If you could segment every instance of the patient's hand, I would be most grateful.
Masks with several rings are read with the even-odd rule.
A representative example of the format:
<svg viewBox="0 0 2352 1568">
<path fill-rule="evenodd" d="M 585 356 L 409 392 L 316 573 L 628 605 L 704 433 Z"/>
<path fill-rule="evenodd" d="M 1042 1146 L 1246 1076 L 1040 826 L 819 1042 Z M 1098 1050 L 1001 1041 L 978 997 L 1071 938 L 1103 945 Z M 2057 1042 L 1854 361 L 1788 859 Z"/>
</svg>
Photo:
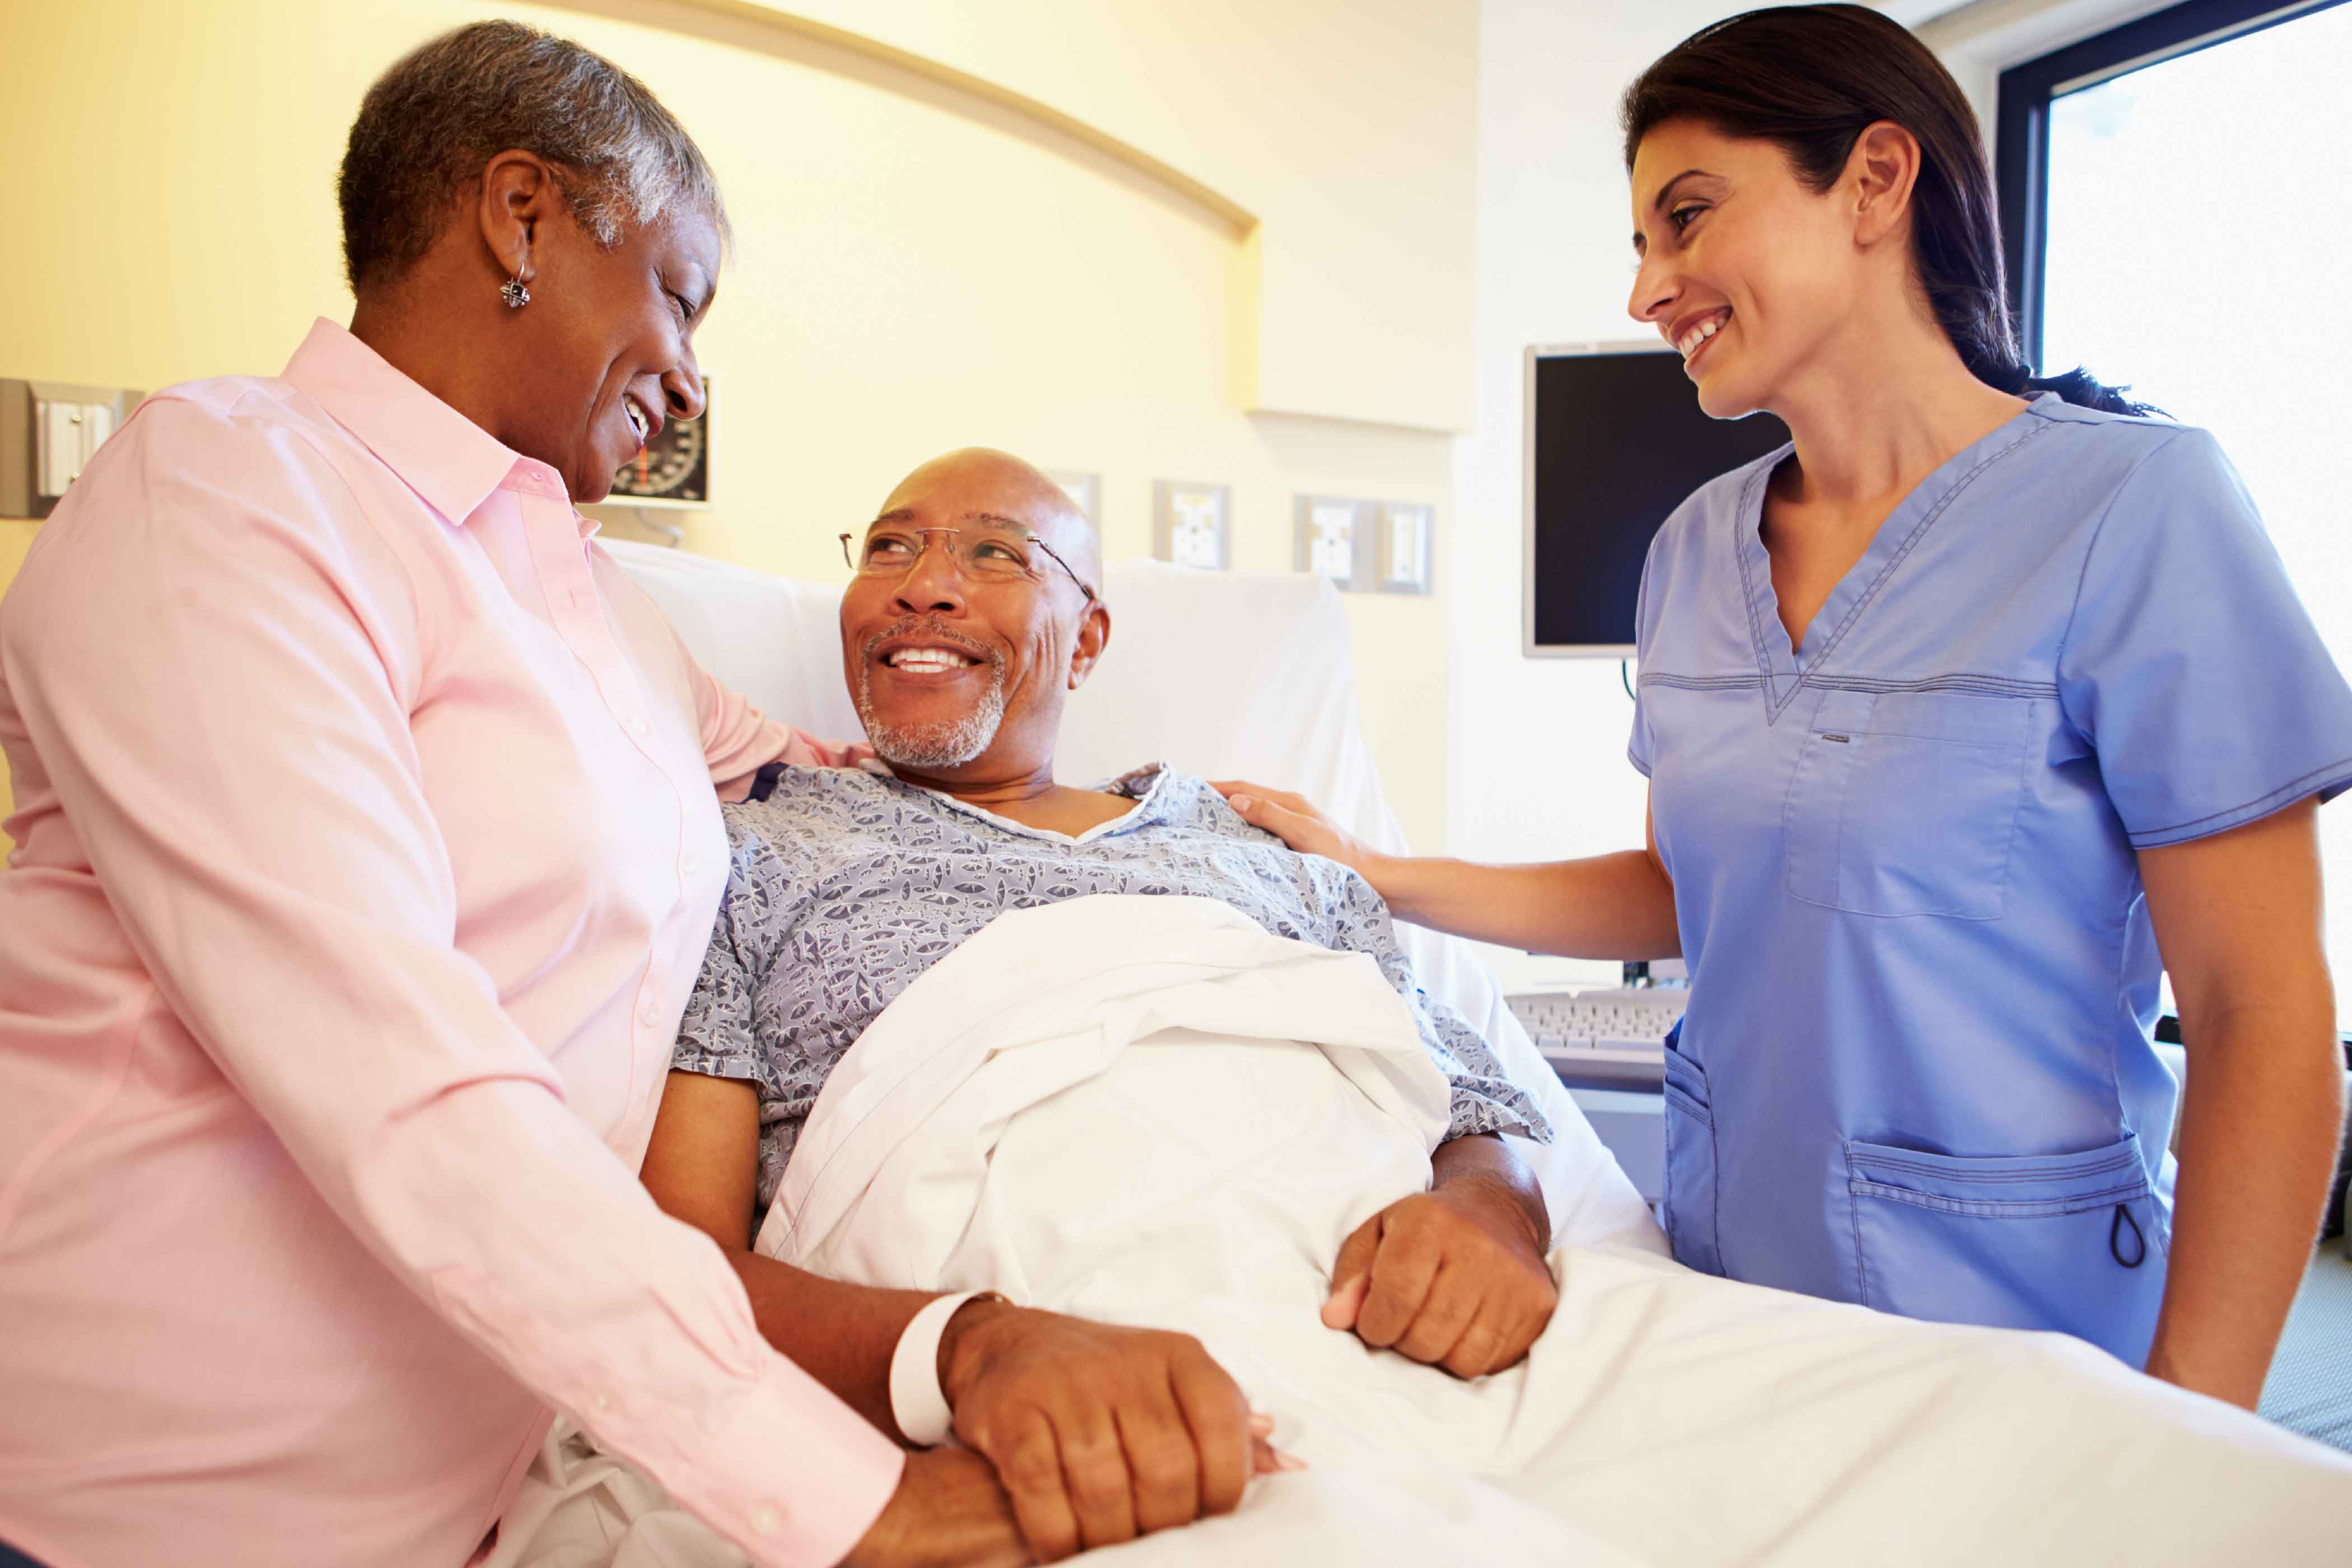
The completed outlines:
<svg viewBox="0 0 2352 1568">
<path fill-rule="evenodd" d="M 879 1518 L 843 1562 L 842 1568 L 1013 1568 L 1034 1562 L 1021 1533 L 1007 1495 L 986 1458 L 958 1448 L 942 1448 L 909 1455 L 899 1483 Z"/>
<path fill-rule="evenodd" d="M 1388 1349 L 1467 1379 L 1507 1368 L 1521 1360 L 1551 1317 L 1559 1293 L 1544 1257 L 1544 1240 L 1521 1200 L 1507 1184 L 1484 1174 L 1467 1174 L 1391 1205 L 1360 1226 L 1342 1245 L 1334 1267 L 1332 1293 L 1321 1311 L 1327 1327 L 1354 1331 L 1367 1345 Z"/>
<path fill-rule="evenodd" d="M 1286 1466 L 1265 1444 L 1269 1426 L 1253 1415 L 1234 1379 L 1190 1335 L 1109 1326 L 1053 1313 L 976 1301 L 951 1318 L 940 1352 L 941 1385 L 953 1412 L 956 1436 L 995 1465 L 1031 1550 L 1044 1562 L 1230 1511 L 1238 1505 L 1252 1473 Z"/>
</svg>

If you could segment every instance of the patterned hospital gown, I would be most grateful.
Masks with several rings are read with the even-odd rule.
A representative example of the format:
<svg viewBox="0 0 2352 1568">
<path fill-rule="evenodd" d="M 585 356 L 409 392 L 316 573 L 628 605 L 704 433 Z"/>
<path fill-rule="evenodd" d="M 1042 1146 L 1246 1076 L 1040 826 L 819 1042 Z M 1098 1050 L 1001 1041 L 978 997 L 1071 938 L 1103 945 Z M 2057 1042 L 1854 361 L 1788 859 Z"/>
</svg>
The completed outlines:
<svg viewBox="0 0 2352 1568">
<path fill-rule="evenodd" d="M 771 765 L 753 799 L 724 807 L 732 851 L 728 888 L 673 1058 L 675 1069 L 754 1082 L 761 1097 L 761 1212 L 772 1199 L 798 1135 L 831 1071 L 872 1021 L 919 975 L 1003 912 L 1096 894 L 1193 895 L 1223 900 L 1277 935 L 1370 955 L 1412 1010 L 1430 1054 L 1452 1083 L 1450 1137 L 1503 1130 L 1549 1142 L 1551 1131 L 1528 1095 L 1509 1079 L 1484 1039 L 1454 1011 L 1420 991 L 1381 898 L 1354 872 L 1328 859 L 1299 855 L 1245 822 L 1203 781 L 1158 765 L 1140 769 L 1102 787 L 1139 802 L 1132 812 L 1075 838 L 1027 826 L 878 773 Z"/>
</svg>

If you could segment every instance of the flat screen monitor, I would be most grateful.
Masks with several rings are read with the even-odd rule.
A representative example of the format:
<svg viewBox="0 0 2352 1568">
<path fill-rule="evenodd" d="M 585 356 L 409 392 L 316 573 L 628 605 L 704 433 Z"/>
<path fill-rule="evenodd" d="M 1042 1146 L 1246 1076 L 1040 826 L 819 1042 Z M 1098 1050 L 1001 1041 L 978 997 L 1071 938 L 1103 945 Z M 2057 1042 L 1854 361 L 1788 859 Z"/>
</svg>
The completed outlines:
<svg viewBox="0 0 2352 1568">
<path fill-rule="evenodd" d="M 1639 586 L 1647 551 L 1656 531 L 1678 505 L 1707 480 L 1756 458 L 1789 440 L 1780 420 L 1763 413 L 1735 421 L 1713 420 L 1701 410 L 1679 356 L 1655 342 L 1578 344 L 1530 348 L 1526 355 L 1525 652 L 1531 656 L 1627 658 L 1633 656 Z"/>
</svg>

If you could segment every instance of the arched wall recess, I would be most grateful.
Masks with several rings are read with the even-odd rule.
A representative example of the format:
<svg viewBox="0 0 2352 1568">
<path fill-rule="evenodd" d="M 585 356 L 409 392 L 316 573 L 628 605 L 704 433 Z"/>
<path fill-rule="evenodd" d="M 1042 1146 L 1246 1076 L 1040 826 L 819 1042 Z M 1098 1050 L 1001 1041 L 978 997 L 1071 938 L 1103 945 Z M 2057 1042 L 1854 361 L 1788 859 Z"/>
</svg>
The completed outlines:
<svg viewBox="0 0 2352 1568">
<path fill-rule="evenodd" d="M 1476 133 L 1477 7 L 1468 0 L 1297 0 L 1277 8 L 1234 0 L 1100 0 L 1076 6 L 1061 0 L 799 0 L 790 7 L 757 0 L 571 0 L 567 8 L 679 30 L 860 78 L 1029 138 L 1223 226 L 1234 244 L 1227 349 L 1232 398 L 1240 408 L 1451 433 L 1471 426 L 1471 312 Z"/>
</svg>

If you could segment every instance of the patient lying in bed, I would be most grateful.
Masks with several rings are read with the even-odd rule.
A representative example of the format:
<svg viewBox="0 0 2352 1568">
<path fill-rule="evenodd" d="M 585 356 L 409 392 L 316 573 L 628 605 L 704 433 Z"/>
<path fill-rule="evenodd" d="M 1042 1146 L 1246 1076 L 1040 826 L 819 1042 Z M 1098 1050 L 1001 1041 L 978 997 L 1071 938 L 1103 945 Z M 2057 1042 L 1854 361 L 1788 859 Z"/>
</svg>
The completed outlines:
<svg viewBox="0 0 2352 1568">
<path fill-rule="evenodd" d="M 1449 1086 L 1446 1126 L 1425 1200 L 1406 1203 L 1360 1238 L 1335 1279 L 1328 1321 L 1378 1345 L 1471 1377 L 1516 1363 L 1548 1320 L 1555 1292 L 1543 1261 L 1550 1232 L 1539 1188 L 1494 1133 L 1549 1140 L 1543 1114 L 1461 1016 L 1421 993 L 1377 894 L 1353 872 L 1249 826 L 1202 781 L 1155 763 L 1095 790 L 1060 784 L 1052 769 L 1063 704 L 1107 650 L 1112 626 L 1091 528 L 1039 471 L 1003 453 L 967 450 L 922 466 L 897 488 L 869 529 L 845 541 L 858 574 L 843 599 L 844 677 L 880 761 L 861 771 L 772 764 L 747 800 L 726 807 L 733 863 L 716 930 L 683 1022 L 673 1069 L 756 1088 L 761 1134 L 754 1223 L 772 1200 L 811 1110 L 844 1056 L 908 985 L 1003 914 L 1099 895 L 1192 896 L 1223 903 L 1272 934 L 1367 957 L 1405 1005 L 1423 1049 Z M 671 1146 L 699 1138 L 677 1099 L 657 1126 L 646 1165 L 658 1196 Z"/>
<path fill-rule="evenodd" d="M 2330 1562 L 2352 1465 L 2238 1412 L 2149 1381 L 2077 1341 L 1906 1321 L 1711 1279 L 1634 1250 L 1547 1248 L 1542 1202 L 1495 1132 L 1548 1130 L 1473 1030 L 1418 993 L 1370 891 L 1334 865 L 1295 856 L 1245 827 L 1201 782 L 1162 766 L 1087 791 L 1053 779 L 1053 722 L 1109 636 L 1084 544 L 1041 549 L 989 487 L 1035 493 L 1030 471 L 996 455 L 963 455 L 911 478 L 863 541 L 842 620 L 847 679 L 887 773 L 782 769 L 730 815 L 735 865 L 647 1163 L 648 1186 L 682 1217 L 764 1210 L 756 1249 L 817 1274 L 912 1290 L 996 1289 L 1052 1310 L 1197 1335 L 1309 1469 L 1260 1479 L 1238 1512 L 1118 1548 L 1137 1562 L 2074 1563 L 2112 1559 L 2122 1530 L 2135 1563 Z M 695 1190 L 698 1085 L 759 1106 L 719 1203 Z M 1049 615 L 1011 587 L 1058 570 L 1077 585 Z M 662 1562 L 733 1562 L 719 1542 Z"/>
<path fill-rule="evenodd" d="M 1419 991 L 1378 896 L 1349 869 L 1297 854 L 1247 825 L 1202 781 L 1155 764 L 1109 784 L 1102 798 L 1125 813 L 1074 838 L 885 774 L 778 764 L 761 778 L 751 800 L 727 808 L 734 860 L 716 932 L 682 1026 L 674 1068 L 758 1085 L 761 1124 L 759 1209 L 772 1202 L 807 1117 L 841 1058 L 908 984 L 1004 913 L 1097 895 L 1192 896 L 1223 903 L 1275 934 L 1369 957 L 1409 1012 L 1421 1047 L 1448 1082 L 1446 1142 L 1507 1130 L 1547 1139 L 1542 1115 L 1461 1017 Z M 1541 1263 L 1548 1231 L 1538 1194 L 1515 1182 L 1507 1196 L 1492 1180 L 1463 1186 L 1488 1197 L 1496 1234 L 1517 1241 L 1528 1277 L 1516 1299 L 1489 1304 L 1498 1321 L 1470 1334 L 1480 1300 L 1439 1303 L 1437 1318 L 1417 1334 L 1382 1316 L 1421 1303 L 1374 1303 L 1370 1340 L 1471 1376 L 1516 1362 L 1548 1317 L 1550 1293 Z M 1474 1169 L 1491 1178 L 1507 1158 L 1497 1146 L 1469 1164 L 1441 1150 L 1440 1175 Z M 1450 1321 L 1456 1332 L 1447 1343 L 1435 1337 Z"/>
</svg>

